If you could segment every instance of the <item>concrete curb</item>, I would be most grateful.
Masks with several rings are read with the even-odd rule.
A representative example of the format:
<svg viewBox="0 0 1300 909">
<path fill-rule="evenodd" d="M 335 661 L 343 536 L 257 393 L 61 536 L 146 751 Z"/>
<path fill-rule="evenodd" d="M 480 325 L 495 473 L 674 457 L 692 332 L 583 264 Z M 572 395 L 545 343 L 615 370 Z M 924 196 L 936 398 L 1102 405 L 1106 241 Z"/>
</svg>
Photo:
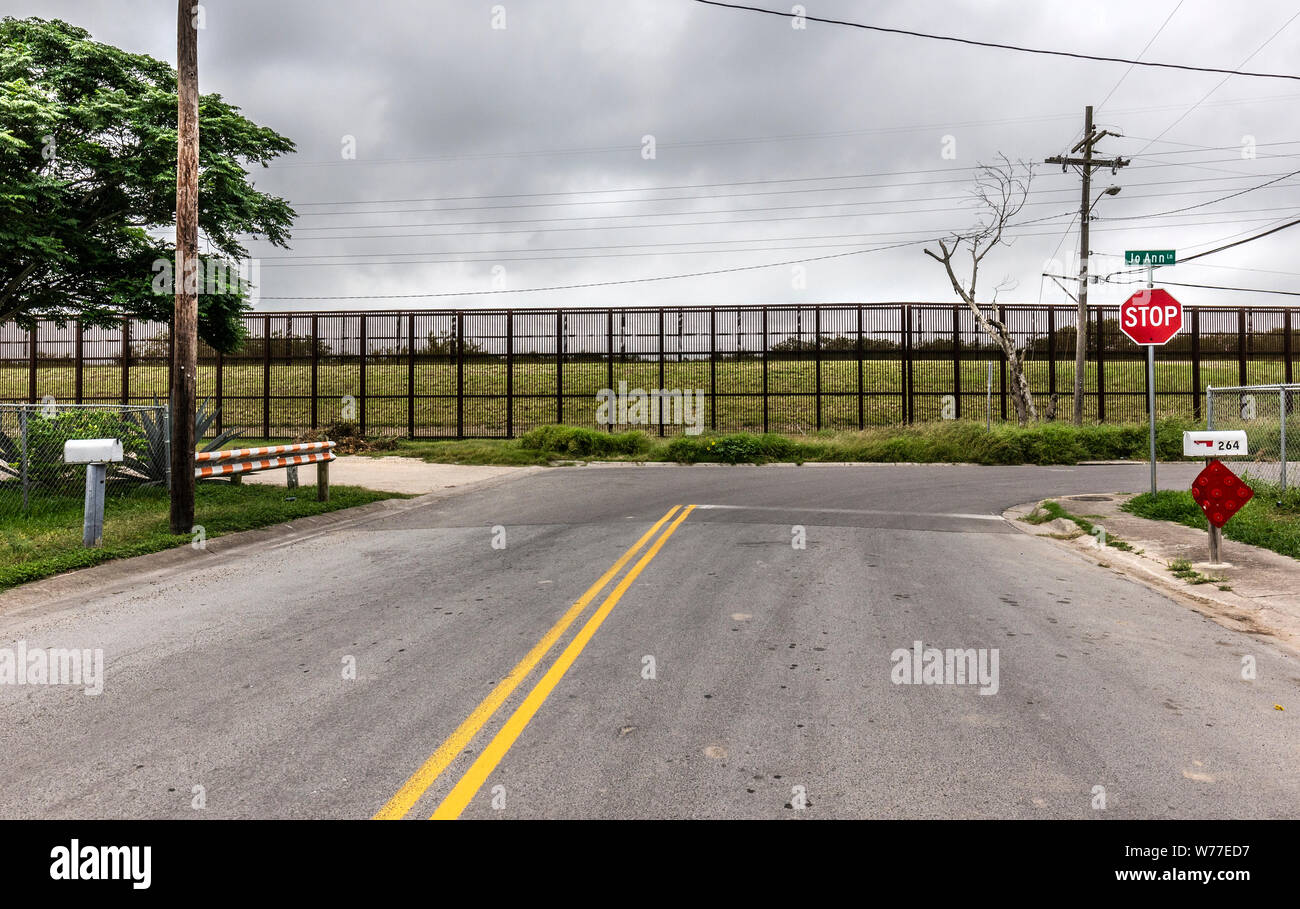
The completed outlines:
<svg viewBox="0 0 1300 909">
<path fill-rule="evenodd" d="M 1219 590 L 1214 584 L 1190 585 L 1170 574 L 1168 560 L 1141 551 L 1129 552 L 1110 547 L 1099 548 L 1094 537 L 1082 533 L 1069 539 L 1043 531 L 1046 526 L 1027 523 L 1023 519 L 1037 508 L 1042 499 L 1008 508 L 1002 517 L 1019 531 L 1070 551 L 1092 563 L 1157 591 L 1227 628 L 1245 633 L 1270 637 L 1300 654 L 1300 635 L 1276 622 L 1273 612 L 1232 591 Z M 1077 515 L 1081 513 L 1080 504 L 1065 501 L 1077 495 L 1093 495 L 1102 493 L 1072 493 L 1067 495 L 1051 496 L 1051 500 L 1065 502 L 1068 510 Z M 1127 498 L 1129 493 L 1103 493 L 1114 498 Z M 1165 522 L 1149 521 L 1155 526 Z"/>
</svg>

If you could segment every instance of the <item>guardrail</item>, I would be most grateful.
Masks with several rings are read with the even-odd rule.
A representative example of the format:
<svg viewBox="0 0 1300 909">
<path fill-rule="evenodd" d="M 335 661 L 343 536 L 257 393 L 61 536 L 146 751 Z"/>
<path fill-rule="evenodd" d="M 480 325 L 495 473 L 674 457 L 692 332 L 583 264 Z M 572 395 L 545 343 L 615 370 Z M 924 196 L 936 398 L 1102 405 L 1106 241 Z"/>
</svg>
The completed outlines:
<svg viewBox="0 0 1300 909">
<path fill-rule="evenodd" d="M 324 441 L 196 453 L 195 479 L 228 476 L 232 483 L 239 483 L 245 473 L 273 469 L 288 468 L 290 488 L 296 487 L 296 467 L 306 464 L 317 463 L 317 481 L 318 501 L 329 501 L 329 463 L 337 458 L 332 451 L 336 443 L 332 441 Z"/>
</svg>

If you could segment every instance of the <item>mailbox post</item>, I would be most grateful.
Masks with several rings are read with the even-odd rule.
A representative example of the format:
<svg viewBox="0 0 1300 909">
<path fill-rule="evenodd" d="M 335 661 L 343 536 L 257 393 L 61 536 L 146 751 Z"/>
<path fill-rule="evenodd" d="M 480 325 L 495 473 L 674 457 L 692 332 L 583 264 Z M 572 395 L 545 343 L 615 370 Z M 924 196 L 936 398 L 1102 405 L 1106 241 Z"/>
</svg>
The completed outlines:
<svg viewBox="0 0 1300 909">
<path fill-rule="evenodd" d="M 92 548 L 102 545 L 106 469 L 108 463 L 120 463 L 123 459 L 123 446 L 119 439 L 94 439 L 90 440 L 69 440 L 65 442 L 64 459 L 66 464 L 86 464 L 86 484 L 83 529 L 83 546 Z"/>
<path fill-rule="evenodd" d="M 1222 525 L 1253 496 L 1253 492 L 1247 484 L 1237 479 L 1217 458 L 1223 457 L 1244 456 L 1249 454 L 1247 433 L 1241 430 L 1221 431 L 1208 430 L 1183 432 L 1183 454 L 1188 457 L 1205 458 L 1206 467 L 1193 483 L 1193 496 L 1206 514 L 1208 523 L 1209 561 L 1211 565 L 1223 565 L 1221 555 Z"/>
</svg>

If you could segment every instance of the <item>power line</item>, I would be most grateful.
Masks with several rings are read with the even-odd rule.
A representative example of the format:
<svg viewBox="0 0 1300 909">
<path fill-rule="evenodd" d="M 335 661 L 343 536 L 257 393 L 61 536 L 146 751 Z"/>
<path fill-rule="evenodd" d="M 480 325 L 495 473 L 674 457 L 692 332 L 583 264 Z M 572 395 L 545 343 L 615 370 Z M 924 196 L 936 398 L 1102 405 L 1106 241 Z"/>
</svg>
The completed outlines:
<svg viewBox="0 0 1300 909">
<path fill-rule="evenodd" d="M 530 293 L 647 283 L 688 278 L 700 277 L 779 267 L 840 258 L 931 242 L 927 239 L 901 243 L 888 246 L 866 248 L 848 252 L 780 262 L 735 267 L 683 274 L 555 286 L 515 289 L 498 289 L 482 291 L 427 293 L 408 294 L 308 296 L 267 296 L 260 299 L 275 300 L 323 301 L 367 299 L 400 299 L 496 295 L 508 293 Z"/>
<path fill-rule="evenodd" d="M 1300 75 L 1253 72 L 1230 69 L 1145 61 L 1064 51 L 1039 49 L 1022 46 L 926 33 L 841 20 L 817 17 L 800 13 L 782 11 L 722 2 L 718 0 L 695 0 L 695 2 L 713 6 L 855 28 L 859 29 L 1017 52 L 1057 56 L 1101 62 L 1123 63 L 1132 65 L 1197 72 L 1217 73 L 1257 78 L 1274 78 L 1300 81 Z"/>
<path fill-rule="evenodd" d="M 953 174 L 968 173 L 979 169 L 979 165 L 809 177 L 773 178 L 756 180 L 632 187 L 609 189 L 553 191 L 533 193 L 518 193 L 361 200 L 338 200 L 292 203 L 295 208 L 322 206 L 421 203 L 536 198 L 551 198 L 559 196 L 660 192 L 674 190 L 723 188 L 732 187 L 870 179 L 893 176 L 918 176 L 930 174 Z M 1133 169 L 1143 169 L 1223 163 L 1240 163 L 1240 157 L 1193 162 L 1180 162 L 1176 161 L 1134 165 Z M 965 182 L 967 178 L 955 178 L 951 180 L 929 180 L 911 183 L 879 184 L 876 188 L 923 185 L 948 182 Z M 1259 155 L 1255 160 L 1296 157 L 1297 154 Z M 1300 139 L 1281 142 L 1267 143 L 1259 147 L 1300 144 Z M 1172 151 L 1151 153 L 1143 157 L 1149 158 L 1159 155 L 1183 154 L 1193 152 Z M 1220 149 L 1208 147 L 1202 150 L 1231 150 L 1238 146 L 1225 146 Z M 1046 172 L 1038 176 L 1055 177 L 1056 173 Z"/>
<path fill-rule="evenodd" d="M 1189 262 L 1255 241 L 1300 224 L 1300 217 L 1281 224 L 1254 235 L 1201 252 L 1184 258 L 1175 265 L 1183 265 Z M 1122 269 L 1106 275 L 1103 279 L 1108 281 L 1112 277 L 1119 274 L 1135 274 L 1139 269 Z"/>
<path fill-rule="evenodd" d="M 637 205 L 676 201 L 722 200 L 782 195 L 794 195 L 836 192 L 863 192 L 876 190 L 969 183 L 969 178 L 901 183 L 754 191 L 737 193 L 689 195 L 639 199 L 580 200 L 559 202 L 545 202 L 498 205 L 375 209 L 351 211 L 297 213 L 299 217 L 338 217 L 349 215 L 399 214 L 433 212 L 517 210 L 521 209 L 605 205 Z M 1220 177 L 1127 183 L 1126 187 L 1185 185 L 1191 183 L 1249 179 L 1255 176 L 1285 176 L 1281 174 L 1230 174 Z M 949 201 L 970 198 L 969 194 L 953 196 L 934 196 L 866 201 L 862 204 L 887 204 L 891 202 L 932 201 Z M 1031 188 L 1031 194 L 1074 192 L 1069 188 Z M 1161 193 L 1127 197 L 1140 198 L 1214 191 L 1207 189 L 1178 193 Z M 1047 172 L 1042 176 L 1056 176 L 1055 172 Z M 345 204 L 373 204 L 363 202 Z"/>
<path fill-rule="evenodd" d="M 310 296 L 262 296 L 267 300 L 329 301 L 334 300 L 425 298 L 489 295 L 567 290 L 646 283 L 757 270 L 818 261 L 832 260 L 867 253 L 920 245 L 934 241 L 936 237 L 932 231 L 904 231 L 892 235 L 930 233 L 929 237 L 880 246 L 872 246 L 847 252 L 771 263 L 764 263 L 697 272 L 633 279 L 531 288 L 482 291 L 405 294 L 377 294 Z M 1055 233 L 1008 233 L 1011 238 L 1029 236 L 1049 236 Z M 1221 222 L 1192 222 L 1188 224 L 1171 226 L 1198 226 L 1204 224 Z M 1041 218 L 1017 224 L 1023 226 L 1048 219 Z M 452 261 L 425 264 L 473 264 Z M 1279 227 L 1259 235 L 1261 237 L 1283 228 Z M 1299 219 L 1283 227 L 1300 224 Z M 1188 259 L 1219 251 L 1213 250 Z M 1049 218 L 1064 217 L 1064 213 Z M 386 265 L 403 263 L 377 263 Z"/>
<path fill-rule="evenodd" d="M 1143 215 L 1098 217 L 1097 220 L 1129 220 L 1162 217 L 1187 211 L 1211 205 L 1249 193 L 1276 183 L 1289 177 L 1300 175 L 1300 169 L 1260 184 L 1214 199 L 1177 209 L 1156 213 L 1151 213 Z"/>
<path fill-rule="evenodd" d="M 1276 289 L 1244 288 L 1242 287 L 1188 283 L 1184 283 L 1161 280 L 1157 283 L 1163 286 L 1168 286 L 1229 291 L 1292 296 L 1300 296 L 1300 291 L 1291 291 Z M 1122 284 L 1127 283 L 1144 283 L 1140 281 L 1128 282 L 1111 282 L 1106 283 Z"/>
<path fill-rule="evenodd" d="M 1181 7 L 1186 0 L 1180 0 L 1136 57 L 1139 61 L 1142 58 Z M 1128 68 L 1097 107 L 1098 111 L 1101 110 L 1131 73 L 1137 64 L 1133 62 Z"/>
<path fill-rule="evenodd" d="M 1160 139 L 1181 122 L 1228 81 L 1229 75 L 1222 80 L 1184 112 L 1160 133 L 1153 142 Z M 1239 66 L 1243 65 L 1255 56 L 1269 44 L 1298 17 L 1300 17 L 1299 11 L 1285 22 L 1267 39 L 1245 58 Z M 1139 153 L 1151 145 L 1150 141 Z"/>
</svg>

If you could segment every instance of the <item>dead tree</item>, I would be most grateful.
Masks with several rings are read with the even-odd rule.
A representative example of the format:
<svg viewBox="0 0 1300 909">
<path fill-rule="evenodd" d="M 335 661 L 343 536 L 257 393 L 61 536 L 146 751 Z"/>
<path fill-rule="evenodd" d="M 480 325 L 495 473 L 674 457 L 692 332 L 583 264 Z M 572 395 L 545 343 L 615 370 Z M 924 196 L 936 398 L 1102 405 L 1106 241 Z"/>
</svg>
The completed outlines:
<svg viewBox="0 0 1300 909">
<path fill-rule="evenodd" d="M 1007 361 L 1011 397 L 1020 426 L 1038 417 L 1024 368 L 1029 346 L 1017 348 L 1011 332 L 1003 322 L 984 312 L 977 301 L 977 283 L 983 259 L 998 245 L 1010 245 L 1005 235 L 1006 229 L 1025 204 L 1033 169 L 1022 162 L 1015 166 L 1004 156 L 1000 156 L 1000 163 L 993 165 L 979 165 L 973 195 L 982 211 L 976 225 L 964 232 L 955 232 L 946 238 L 937 240 L 938 254 L 927 247 L 924 253 L 943 265 L 955 292 L 971 311 L 981 328 L 1001 349 Z M 964 248 L 970 259 L 969 277 L 965 281 L 957 275 L 961 265 L 953 261 Z M 990 304 L 996 304 L 998 292 L 1011 286 L 1005 281 L 994 288 Z"/>
</svg>

